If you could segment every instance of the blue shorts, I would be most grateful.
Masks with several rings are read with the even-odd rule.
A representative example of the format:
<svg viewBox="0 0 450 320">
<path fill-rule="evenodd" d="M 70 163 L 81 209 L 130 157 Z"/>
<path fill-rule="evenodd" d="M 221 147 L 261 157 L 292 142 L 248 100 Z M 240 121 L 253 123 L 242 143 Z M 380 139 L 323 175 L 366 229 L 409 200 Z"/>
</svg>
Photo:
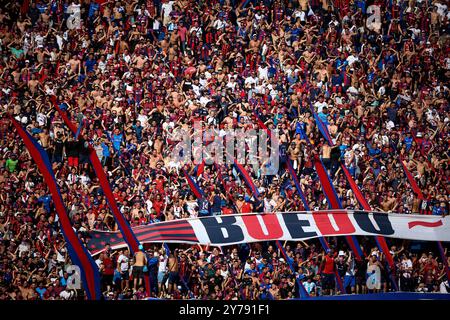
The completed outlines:
<svg viewBox="0 0 450 320">
<path fill-rule="evenodd" d="M 199 213 L 199 215 L 197 216 L 202 217 L 211 215 L 209 213 L 209 211 L 205 210 L 200 210 Z"/>
<path fill-rule="evenodd" d="M 344 278 L 344 288 L 351 287 L 355 287 L 356 283 L 355 278 L 355 276 L 345 275 Z"/>
<path fill-rule="evenodd" d="M 158 273 L 158 281 L 160 284 L 163 280 L 165 273 L 166 272 L 160 271 Z"/>
</svg>

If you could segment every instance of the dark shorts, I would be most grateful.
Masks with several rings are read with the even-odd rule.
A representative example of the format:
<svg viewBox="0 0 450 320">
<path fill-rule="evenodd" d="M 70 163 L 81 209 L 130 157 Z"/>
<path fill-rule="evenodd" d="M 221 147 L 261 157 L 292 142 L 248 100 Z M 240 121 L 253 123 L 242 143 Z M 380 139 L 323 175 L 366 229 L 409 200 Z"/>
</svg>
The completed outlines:
<svg viewBox="0 0 450 320">
<path fill-rule="evenodd" d="M 178 276 L 178 272 L 171 272 L 170 271 L 168 280 L 170 284 L 172 284 L 177 283 L 179 275 Z"/>
<path fill-rule="evenodd" d="M 102 278 L 102 280 L 105 285 L 109 285 L 113 284 L 113 277 L 115 276 L 111 275 L 103 275 Z"/>
<path fill-rule="evenodd" d="M 333 274 L 322 274 L 322 288 L 325 289 L 334 289 L 335 287 L 335 275 Z"/>
<path fill-rule="evenodd" d="M 366 280 L 365 276 L 355 276 L 355 281 L 357 285 L 366 285 Z"/>
<path fill-rule="evenodd" d="M 63 158 L 62 155 L 58 154 L 54 154 L 53 156 L 53 160 L 52 162 L 60 163 L 63 162 Z"/>
<path fill-rule="evenodd" d="M 134 278 L 143 278 L 143 266 L 134 266 L 133 269 L 132 273 Z"/>
<path fill-rule="evenodd" d="M 89 162 L 89 155 L 87 155 L 81 154 L 79 159 L 79 163 L 81 164 L 85 164 Z"/>
<path fill-rule="evenodd" d="M 123 272 L 121 272 L 121 280 L 129 280 L 129 272 L 127 271 Z"/>
</svg>

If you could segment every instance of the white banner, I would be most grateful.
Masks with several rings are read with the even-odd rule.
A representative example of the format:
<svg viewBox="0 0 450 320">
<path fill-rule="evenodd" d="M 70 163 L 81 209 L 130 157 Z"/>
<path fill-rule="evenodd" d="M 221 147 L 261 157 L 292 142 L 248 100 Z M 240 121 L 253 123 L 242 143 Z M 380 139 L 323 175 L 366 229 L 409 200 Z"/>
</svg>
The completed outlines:
<svg viewBox="0 0 450 320">
<path fill-rule="evenodd" d="M 450 227 L 449 216 L 417 215 L 344 210 L 331 210 L 329 211 L 270 213 L 230 215 L 185 219 L 152 224 L 133 228 L 134 232 L 141 243 L 159 242 L 178 243 L 196 243 L 204 245 L 210 244 L 219 246 L 243 243 L 276 240 L 305 240 L 325 236 L 343 236 L 347 235 L 366 236 L 380 236 L 403 239 L 433 241 L 450 241 Z M 105 243 L 109 243 L 113 249 L 126 246 L 119 232 L 101 232 L 93 231 L 88 247 L 93 254 L 102 251 Z"/>
</svg>

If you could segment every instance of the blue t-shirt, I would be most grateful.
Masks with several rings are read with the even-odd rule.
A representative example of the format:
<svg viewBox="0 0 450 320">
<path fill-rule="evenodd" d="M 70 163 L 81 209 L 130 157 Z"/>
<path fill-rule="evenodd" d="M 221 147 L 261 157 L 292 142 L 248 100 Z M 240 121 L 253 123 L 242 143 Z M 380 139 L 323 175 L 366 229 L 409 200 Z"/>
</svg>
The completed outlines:
<svg viewBox="0 0 450 320">
<path fill-rule="evenodd" d="M 102 142 L 101 146 L 103 149 L 103 156 L 105 157 L 109 157 L 110 155 L 110 151 L 108 145 Z"/>
<path fill-rule="evenodd" d="M 139 142 L 142 138 L 142 134 L 143 128 L 144 127 L 140 126 L 133 125 L 133 129 L 135 130 L 136 136 Z"/>
<path fill-rule="evenodd" d="M 258 271 L 254 269 L 248 269 L 250 270 L 246 270 L 245 273 L 246 274 L 251 275 L 249 276 L 255 275 L 259 272 Z"/>
<path fill-rule="evenodd" d="M 412 145 L 413 138 L 411 137 L 405 137 L 404 141 L 406 146 L 406 150 L 409 151 Z"/>
<path fill-rule="evenodd" d="M 209 212 L 209 204 L 208 200 L 207 200 L 203 198 L 199 198 L 201 199 L 198 199 L 199 213 L 203 215 L 207 215 Z"/>
<path fill-rule="evenodd" d="M 100 6 L 99 4 L 94 1 L 95 2 L 91 2 L 89 9 L 89 17 L 92 17 L 94 15 L 95 11 L 98 11 Z"/>
<path fill-rule="evenodd" d="M 33 128 L 32 130 L 31 128 L 31 132 L 34 136 L 34 134 L 38 134 L 42 132 L 42 129 L 38 128 Z"/>
<path fill-rule="evenodd" d="M 50 212 L 50 206 L 51 196 L 49 195 L 45 195 L 43 196 L 42 196 L 38 198 L 38 202 L 44 203 L 44 207 L 47 212 Z"/>
<path fill-rule="evenodd" d="M 113 134 L 112 137 L 112 141 L 114 149 L 118 151 L 120 150 L 120 146 L 123 138 L 123 134 Z"/>
<path fill-rule="evenodd" d="M 212 212 L 221 212 L 222 199 L 221 198 L 219 195 L 215 195 L 213 199 L 212 208 Z"/>
<path fill-rule="evenodd" d="M 447 210 L 446 207 L 442 207 L 438 204 L 434 206 L 433 205 L 432 214 L 433 215 L 445 215 L 447 214 Z"/>
<path fill-rule="evenodd" d="M 44 286 L 44 288 L 37 287 L 39 288 L 36 288 L 36 291 L 39 295 L 41 299 L 44 299 L 44 294 L 47 290 Z"/>
<path fill-rule="evenodd" d="M 85 62 L 86 70 L 86 72 L 90 72 L 94 70 L 94 67 L 96 63 L 97 63 L 95 59 L 89 60 L 91 59 L 87 59 Z"/>
<path fill-rule="evenodd" d="M 264 267 L 269 267 L 269 271 L 271 271 L 272 273 L 273 269 L 273 268 L 271 264 L 270 263 L 264 264 L 265 263 L 260 263 L 257 267 L 259 272 L 261 272 Z"/>
<path fill-rule="evenodd" d="M 319 115 L 318 116 L 322 122 L 326 125 L 328 124 L 328 119 L 327 121 L 328 114 L 326 114 L 322 112 L 321 112 L 317 114 Z"/>
<path fill-rule="evenodd" d="M 307 139 L 306 130 L 305 132 L 306 126 L 307 125 L 303 122 L 297 122 L 296 127 L 296 134 L 300 134 L 301 139 Z"/>
</svg>

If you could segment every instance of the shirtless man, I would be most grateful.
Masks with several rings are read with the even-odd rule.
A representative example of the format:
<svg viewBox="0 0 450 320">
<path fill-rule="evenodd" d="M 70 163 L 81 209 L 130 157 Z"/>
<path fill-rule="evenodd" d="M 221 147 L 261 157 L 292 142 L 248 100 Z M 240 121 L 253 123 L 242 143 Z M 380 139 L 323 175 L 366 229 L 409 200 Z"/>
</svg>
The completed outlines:
<svg viewBox="0 0 450 320">
<path fill-rule="evenodd" d="M 170 295 L 173 291 L 174 287 L 178 282 L 178 272 L 179 268 L 178 261 L 178 249 L 175 249 L 174 254 L 170 254 L 169 256 L 168 263 L 169 277 L 168 279 L 169 283 L 168 288 L 168 292 Z"/>
<path fill-rule="evenodd" d="M 43 148 L 46 149 L 49 147 L 50 141 L 50 136 L 48 132 L 48 129 L 44 128 L 42 132 L 38 134 L 39 138 L 40 141 Z"/>
<path fill-rule="evenodd" d="M 26 29 L 26 27 L 31 25 L 31 21 L 28 19 L 24 19 L 26 20 L 19 18 L 19 20 L 17 22 L 17 26 L 21 32 L 22 33 L 24 33 Z"/>
<path fill-rule="evenodd" d="M 328 170 L 330 169 L 331 161 L 331 146 L 327 143 L 329 142 L 325 141 L 322 147 L 322 161 L 324 165 Z"/>
<path fill-rule="evenodd" d="M 147 259 L 145 254 L 143 251 L 144 249 L 142 245 L 139 245 L 139 251 L 135 253 L 134 258 L 133 271 L 134 291 L 137 291 L 137 285 L 141 286 L 142 284 L 142 280 L 144 276 L 144 267 L 147 263 Z"/>
<path fill-rule="evenodd" d="M 257 40 L 256 35 L 254 35 L 250 41 L 249 46 L 249 50 L 257 54 L 259 51 L 260 41 Z"/>
<path fill-rule="evenodd" d="M 137 69 L 143 69 L 141 68 L 145 65 L 143 64 L 149 59 L 144 55 L 143 51 L 140 55 L 133 59 L 133 63 Z"/>
<path fill-rule="evenodd" d="M 77 55 L 73 55 L 71 59 L 68 62 L 69 65 L 72 72 L 78 74 L 80 73 L 80 69 L 81 65 L 80 61 Z"/>
<path fill-rule="evenodd" d="M 384 212 L 388 212 L 392 210 L 396 207 L 395 205 L 397 201 L 396 200 L 393 196 L 392 193 L 392 191 L 388 191 L 386 198 L 382 203 L 381 201 L 381 208 L 382 208 Z"/>
</svg>

